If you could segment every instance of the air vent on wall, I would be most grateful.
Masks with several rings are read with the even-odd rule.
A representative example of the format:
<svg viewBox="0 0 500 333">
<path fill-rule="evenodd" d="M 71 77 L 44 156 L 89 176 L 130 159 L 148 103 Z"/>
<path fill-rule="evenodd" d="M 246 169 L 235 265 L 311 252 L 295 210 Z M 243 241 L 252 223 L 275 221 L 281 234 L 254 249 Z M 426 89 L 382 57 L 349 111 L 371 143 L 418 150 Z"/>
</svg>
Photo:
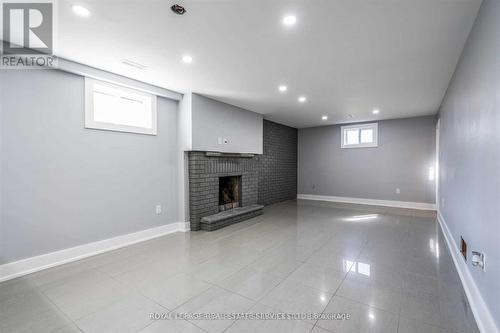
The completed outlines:
<svg viewBox="0 0 500 333">
<path fill-rule="evenodd" d="M 460 237 L 460 251 L 463 256 L 465 260 L 466 262 L 467 260 L 467 244 L 463 238 L 464 237 Z"/>
</svg>

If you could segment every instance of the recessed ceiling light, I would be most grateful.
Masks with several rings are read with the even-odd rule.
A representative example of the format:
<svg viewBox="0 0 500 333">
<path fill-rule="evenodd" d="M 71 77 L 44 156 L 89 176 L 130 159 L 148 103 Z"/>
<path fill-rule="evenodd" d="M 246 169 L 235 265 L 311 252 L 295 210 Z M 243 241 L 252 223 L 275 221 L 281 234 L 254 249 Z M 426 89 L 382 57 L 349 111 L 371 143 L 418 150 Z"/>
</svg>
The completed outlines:
<svg viewBox="0 0 500 333">
<path fill-rule="evenodd" d="M 147 69 L 148 66 L 138 63 L 128 59 L 122 59 L 121 62 L 126 65 L 139 69 L 143 70 Z"/>
<path fill-rule="evenodd" d="M 80 5 L 73 5 L 72 8 L 73 12 L 78 15 L 83 17 L 87 17 L 90 16 L 90 11 L 86 8 Z"/>
<path fill-rule="evenodd" d="M 298 101 L 301 103 L 307 102 L 305 101 L 307 100 L 305 96 L 300 96 L 299 98 L 298 96 Z"/>
<path fill-rule="evenodd" d="M 287 90 L 287 86 L 285 85 L 280 85 L 278 89 L 279 89 L 280 92 L 286 92 Z"/>
<path fill-rule="evenodd" d="M 324 117 L 323 115 L 321 119 L 323 120 L 327 120 L 328 118 L 328 116 L 324 115 Z"/>
<path fill-rule="evenodd" d="M 182 60 L 183 62 L 188 64 L 192 63 L 193 59 L 192 56 L 188 55 L 184 55 L 182 58 Z"/>
<path fill-rule="evenodd" d="M 376 109 L 375 109 L 371 112 L 374 114 L 379 114 L 380 112 L 380 110 Z"/>
<path fill-rule="evenodd" d="M 285 16 L 284 16 L 282 21 L 284 25 L 289 26 L 291 26 L 295 24 L 297 20 L 295 15 L 287 15 Z"/>
</svg>

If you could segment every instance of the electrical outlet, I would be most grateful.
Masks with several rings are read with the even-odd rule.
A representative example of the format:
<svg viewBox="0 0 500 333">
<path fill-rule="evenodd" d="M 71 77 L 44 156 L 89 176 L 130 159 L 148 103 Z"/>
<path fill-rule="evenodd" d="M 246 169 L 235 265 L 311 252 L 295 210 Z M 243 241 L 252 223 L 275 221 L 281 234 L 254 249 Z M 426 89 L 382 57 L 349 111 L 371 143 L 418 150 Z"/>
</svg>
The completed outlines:
<svg viewBox="0 0 500 333">
<path fill-rule="evenodd" d="M 478 267 L 484 271 L 485 271 L 485 254 L 477 251 L 472 251 L 472 256 L 471 263 L 472 261 L 472 266 L 477 267 Z"/>
<path fill-rule="evenodd" d="M 223 141 L 222 138 L 223 137 L 218 137 L 218 144 L 221 145 Z"/>
<path fill-rule="evenodd" d="M 162 206 L 160 205 L 156 205 L 156 210 L 155 210 L 157 215 L 160 215 L 162 212 Z"/>
<path fill-rule="evenodd" d="M 400 194 L 401 192 L 400 188 L 396 188 L 395 192 L 396 194 Z"/>
</svg>

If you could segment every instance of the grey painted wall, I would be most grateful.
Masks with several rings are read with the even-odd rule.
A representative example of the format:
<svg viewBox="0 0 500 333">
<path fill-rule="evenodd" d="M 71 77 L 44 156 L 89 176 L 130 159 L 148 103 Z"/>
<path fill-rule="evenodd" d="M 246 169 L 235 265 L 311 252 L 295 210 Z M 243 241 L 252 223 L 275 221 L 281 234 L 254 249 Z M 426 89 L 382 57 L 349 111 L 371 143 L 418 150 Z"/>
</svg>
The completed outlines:
<svg viewBox="0 0 500 333">
<path fill-rule="evenodd" d="M 468 243 L 468 249 L 486 252 L 487 272 L 471 267 L 470 259 L 467 264 L 477 285 L 490 309 L 500 328 L 500 253 L 499 249 L 500 219 L 500 0 L 484 0 L 440 110 L 440 174 L 439 181 L 440 211 L 457 243 L 462 235 Z"/>
<path fill-rule="evenodd" d="M 259 114 L 224 103 L 200 95 L 192 94 L 192 150 L 201 151 L 214 151 L 240 153 L 247 153 L 262 154 L 263 148 L 263 116 Z M 218 144 L 218 137 L 229 139 L 227 144 Z"/>
<path fill-rule="evenodd" d="M 1 135 L 1 219 L 3 227 L 1 231 L 1 261 L 9 262 L 74 246 L 163 225 L 178 221 L 178 197 L 177 170 L 178 166 L 176 102 L 158 98 L 158 135 L 154 136 L 84 129 L 84 77 L 53 70 L 36 70 L 31 71 L 2 71 L 0 78 L 2 89 L 0 97 L 1 111 L 0 120 L 3 124 Z M 161 204 L 164 211 L 162 215 L 155 215 L 155 204 Z"/>
<path fill-rule="evenodd" d="M 298 133 L 297 129 L 266 120 L 265 119 L 263 125 L 264 137 L 263 135 L 264 147 L 263 154 L 256 157 L 258 161 L 259 171 L 258 200 L 260 204 L 267 205 L 297 198 L 297 147 Z"/>
<path fill-rule="evenodd" d="M 377 148 L 361 148 L 341 149 L 341 125 L 326 126 L 311 128 L 299 129 L 298 152 L 298 193 L 303 194 L 310 194 L 388 200 L 431 203 L 435 203 L 435 182 L 428 179 L 429 167 L 434 166 L 435 158 L 435 130 L 436 118 L 433 116 L 413 118 L 380 121 L 378 127 L 379 136 Z M 396 194 L 396 188 L 400 188 L 401 194 Z"/>
</svg>

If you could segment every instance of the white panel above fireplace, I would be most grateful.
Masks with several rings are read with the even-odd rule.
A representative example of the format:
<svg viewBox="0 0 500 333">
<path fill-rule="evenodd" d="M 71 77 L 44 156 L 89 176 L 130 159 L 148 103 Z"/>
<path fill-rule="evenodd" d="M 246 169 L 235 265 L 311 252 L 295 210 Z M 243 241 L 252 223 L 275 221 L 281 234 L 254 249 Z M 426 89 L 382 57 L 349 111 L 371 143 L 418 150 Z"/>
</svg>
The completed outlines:
<svg viewBox="0 0 500 333">
<path fill-rule="evenodd" d="M 197 151 L 212 151 L 228 153 L 240 153 L 263 154 L 263 116 L 259 114 L 221 102 L 196 94 L 192 94 L 191 105 L 192 145 L 190 150 Z"/>
</svg>

